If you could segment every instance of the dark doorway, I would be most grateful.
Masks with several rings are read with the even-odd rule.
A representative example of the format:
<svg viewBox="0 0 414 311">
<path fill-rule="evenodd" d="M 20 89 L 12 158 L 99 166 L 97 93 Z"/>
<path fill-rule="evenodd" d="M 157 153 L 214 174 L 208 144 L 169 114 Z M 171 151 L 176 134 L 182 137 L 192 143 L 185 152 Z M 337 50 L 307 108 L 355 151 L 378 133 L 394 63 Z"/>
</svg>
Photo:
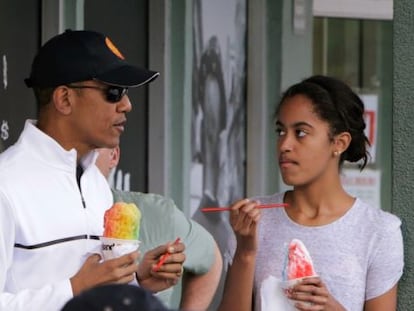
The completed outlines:
<svg viewBox="0 0 414 311">
<path fill-rule="evenodd" d="M 85 0 L 84 23 L 85 30 L 93 30 L 105 33 L 118 48 L 129 62 L 138 66 L 147 67 L 148 61 L 148 1 L 144 0 L 125 0 L 121 1 L 105 0 Z M 121 160 L 114 177 L 115 187 L 127 190 L 131 190 L 144 192 L 147 191 L 148 169 L 147 171 L 147 153 L 148 145 L 147 141 L 148 133 L 148 102 L 147 87 L 140 87 L 135 89 L 130 89 L 129 95 L 133 109 L 127 116 L 128 120 L 126 129 L 121 139 Z"/>
</svg>

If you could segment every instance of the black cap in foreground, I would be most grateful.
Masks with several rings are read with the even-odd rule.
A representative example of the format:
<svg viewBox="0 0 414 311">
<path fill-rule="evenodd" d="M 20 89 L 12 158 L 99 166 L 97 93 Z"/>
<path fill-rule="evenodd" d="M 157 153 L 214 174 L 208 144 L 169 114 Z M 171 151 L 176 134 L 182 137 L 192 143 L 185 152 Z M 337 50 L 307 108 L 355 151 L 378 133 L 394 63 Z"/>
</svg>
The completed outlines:
<svg viewBox="0 0 414 311">
<path fill-rule="evenodd" d="M 166 308 L 152 293 L 140 287 L 126 284 L 113 284 L 100 286 L 88 290 L 73 298 L 65 305 L 61 311 L 103 311 L 107 310 L 116 311 L 131 311 L 135 310 L 146 311 L 172 311 Z"/>
<path fill-rule="evenodd" d="M 96 80 L 106 84 L 124 87 L 136 87 L 153 81 L 160 73 L 128 64 L 121 53 L 108 37 L 98 32 L 82 30 L 78 31 L 67 30 L 63 33 L 52 38 L 41 47 L 33 62 L 30 77 L 24 80 L 28 87 L 54 87 L 71 83 L 92 80 Z"/>
</svg>

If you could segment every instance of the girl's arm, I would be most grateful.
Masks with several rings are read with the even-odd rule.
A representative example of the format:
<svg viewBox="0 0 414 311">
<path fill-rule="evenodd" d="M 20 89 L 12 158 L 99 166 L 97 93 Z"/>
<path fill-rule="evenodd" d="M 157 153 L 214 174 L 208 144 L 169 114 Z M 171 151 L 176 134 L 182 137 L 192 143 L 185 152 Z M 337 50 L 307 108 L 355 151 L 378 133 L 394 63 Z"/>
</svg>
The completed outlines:
<svg viewBox="0 0 414 311">
<path fill-rule="evenodd" d="M 365 302 L 364 311 L 396 311 L 397 309 L 397 285 L 396 285 L 387 292 L 382 295 L 375 298 L 369 300 Z"/>
<path fill-rule="evenodd" d="M 230 222 L 236 235 L 237 245 L 233 261 L 228 270 L 222 300 L 218 311 L 236 310 L 243 311 L 252 311 L 252 298 L 257 246 L 257 227 L 260 216 L 260 211 L 257 207 L 257 203 L 245 199 L 235 203 L 231 208 L 230 217 Z"/>
</svg>

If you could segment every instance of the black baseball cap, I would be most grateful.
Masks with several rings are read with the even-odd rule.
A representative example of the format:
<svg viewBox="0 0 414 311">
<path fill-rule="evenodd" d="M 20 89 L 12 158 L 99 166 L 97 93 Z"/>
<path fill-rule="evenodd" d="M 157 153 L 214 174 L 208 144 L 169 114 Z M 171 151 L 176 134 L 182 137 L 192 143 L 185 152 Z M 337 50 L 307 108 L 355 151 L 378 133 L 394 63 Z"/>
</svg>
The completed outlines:
<svg viewBox="0 0 414 311">
<path fill-rule="evenodd" d="M 153 71 L 138 67 L 127 63 L 123 55 L 107 36 L 99 32 L 83 30 L 66 30 L 65 32 L 52 38 L 42 46 L 33 60 L 30 77 L 24 80 L 28 87 L 54 87 L 71 83 L 92 80 L 96 80 L 109 85 L 113 85 L 123 87 L 136 87 L 153 81 L 160 73 Z"/>
<path fill-rule="evenodd" d="M 127 284 L 113 284 L 109 285 L 101 285 L 88 290 L 74 297 L 65 304 L 61 311 L 101 311 L 105 310 L 122 311 L 133 311 L 137 310 L 146 311 L 172 311 L 162 304 L 162 302 L 150 292 L 140 287 Z"/>
</svg>

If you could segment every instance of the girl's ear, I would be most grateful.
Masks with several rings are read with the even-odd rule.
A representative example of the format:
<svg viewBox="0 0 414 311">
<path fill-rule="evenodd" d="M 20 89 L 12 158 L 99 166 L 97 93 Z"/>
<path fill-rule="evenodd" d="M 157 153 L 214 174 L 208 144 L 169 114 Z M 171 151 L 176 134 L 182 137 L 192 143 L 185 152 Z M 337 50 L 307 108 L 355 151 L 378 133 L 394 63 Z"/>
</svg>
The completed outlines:
<svg viewBox="0 0 414 311">
<path fill-rule="evenodd" d="M 334 151 L 335 149 L 334 154 L 342 154 L 349 146 L 351 142 L 352 138 L 349 132 L 343 132 L 335 136 L 334 141 L 334 146 L 335 144 Z"/>
</svg>

